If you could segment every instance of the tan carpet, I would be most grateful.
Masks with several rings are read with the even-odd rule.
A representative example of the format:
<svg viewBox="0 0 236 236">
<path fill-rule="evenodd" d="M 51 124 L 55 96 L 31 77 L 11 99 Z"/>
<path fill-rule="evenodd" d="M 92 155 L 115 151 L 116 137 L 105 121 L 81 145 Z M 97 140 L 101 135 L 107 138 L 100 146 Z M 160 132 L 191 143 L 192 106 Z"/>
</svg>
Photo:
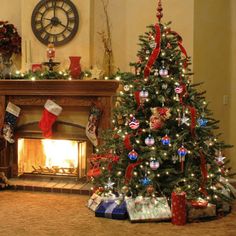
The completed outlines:
<svg viewBox="0 0 236 236">
<path fill-rule="evenodd" d="M 124 236 L 128 235 L 141 236 L 151 235 L 160 236 L 164 235 L 167 236 L 177 235 L 184 236 L 236 236 L 236 203 L 233 212 L 223 218 L 208 222 L 194 223 L 183 226 L 175 226 L 170 223 L 151 223 L 133 224 L 128 221 L 120 221 L 94 217 L 94 213 L 87 209 L 85 206 L 88 196 L 72 195 L 68 194 L 46 193 L 34 192 L 0 191 L 0 236 L 45 236 L 50 235 L 65 236 L 88 236 L 92 235 L 96 236 L 107 235 L 115 236 L 120 235 Z"/>
</svg>

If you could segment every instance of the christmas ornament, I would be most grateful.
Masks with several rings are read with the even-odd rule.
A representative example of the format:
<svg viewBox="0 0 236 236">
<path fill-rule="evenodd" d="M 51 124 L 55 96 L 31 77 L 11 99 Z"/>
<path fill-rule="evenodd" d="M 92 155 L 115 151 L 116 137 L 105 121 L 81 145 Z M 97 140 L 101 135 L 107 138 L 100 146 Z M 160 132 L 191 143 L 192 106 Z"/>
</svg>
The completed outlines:
<svg viewBox="0 0 236 236">
<path fill-rule="evenodd" d="M 135 116 L 131 116 L 131 121 L 129 123 L 129 127 L 134 130 L 138 128 L 139 126 L 139 121 L 135 119 L 137 118 L 133 117 Z"/>
<path fill-rule="evenodd" d="M 133 161 L 137 160 L 138 156 L 138 153 L 134 150 L 132 150 L 132 151 L 128 153 L 128 156 L 131 161 Z"/>
<path fill-rule="evenodd" d="M 129 191 L 129 187 L 128 186 L 124 186 L 121 188 L 121 192 L 125 194 Z"/>
<path fill-rule="evenodd" d="M 164 66 L 160 69 L 159 73 L 162 78 L 166 78 L 168 75 L 168 71 Z"/>
<path fill-rule="evenodd" d="M 105 183 L 105 188 L 108 189 L 113 189 L 113 185 L 116 184 L 110 180 L 112 179 L 109 177 L 107 183 Z"/>
<path fill-rule="evenodd" d="M 175 88 L 175 92 L 178 94 L 181 94 L 183 91 L 183 87 L 182 86 L 178 86 Z"/>
<path fill-rule="evenodd" d="M 162 84 L 162 89 L 165 89 L 163 90 L 167 89 L 168 85 L 166 84 Z"/>
<path fill-rule="evenodd" d="M 184 169 L 184 165 L 185 157 L 187 153 L 187 149 L 182 146 L 182 147 L 178 149 L 178 154 L 180 159 L 181 167 L 181 168 L 182 173 Z"/>
<path fill-rule="evenodd" d="M 185 157 L 187 153 L 187 149 L 185 148 L 183 147 L 185 146 L 181 146 L 178 150 L 178 155 L 181 157 Z"/>
<path fill-rule="evenodd" d="M 151 182 L 151 180 L 149 178 L 145 177 L 144 178 L 140 180 L 141 184 L 144 186 L 146 186 L 150 184 Z"/>
<path fill-rule="evenodd" d="M 199 126 L 201 127 L 205 127 L 207 125 L 208 121 L 207 119 L 203 118 L 199 118 L 197 121 Z"/>
<path fill-rule="evenodd" d="M 4 139 L 10 143 L 14 143 L 14 128 L 16 127 L 17 119 L 19 116 L 21 109 L 21 108 L 10 102 L 8 102 L 8 104 L 6 108 L 4 121 L 3 130 L 3 135 Z"/>
<path fill-rule="evenodd" d="M 147 90 L 143 89 L 144 90 L 140 91 L 140 98 L 144 98 L 144 99 L 148 98 L 149 94 Z"/>
<path fill-rule="evenodd" d="M 156 170 L 160 167 L 160 163 L 158 161 L 154 160 L 150 162 L 150 167 L 152 170 Z"/>
<path fill-rule="evenodd" d="M 150 146 L 154 145 L 155 141 L 155 140 L 150 134 L 145 140 L 145 144 L 148 146 Z"/>
<path fill-rule="evenodd" d="M 43 113 L 41 119 L 39 123 L 39 127 L 42 131 L 45 138 L 48 138 L 52 136 L 52 126 L 62 111 L 62 107 L 61 107 L 57 104 L 51 100 L 48 99 L 45 104 L 44 107 Z"/>
<path fill-rule="evenodd" d="M 149 44 L 149 45 L 152 49 L 156 48 L 156 44 L 157 45 L 155 41 L 151 41 Z"/>
<path fill-rule="evenodd" d="M 97 131 L 99 120 L 101 115 L 101 111 L 98 107 L 94 106 L 93 105 L 90 109 L 87 125 L 86 123 L 86 135 L 91 142 L 95 147 L 98 145 Z"/>
<path fill-rule="evenodd" d="M 140 100 L 141 105 L 143 105 L 147 98 L 148 98 L 149 94 L 147 90 L 143 89 L 142 92 L 141 90 L 139 94 Z"/>
<path fill-rule="evenodd" d="M 158 76 L 158 69 L 153 70 L 155 71 L 154 74 L 156 76 Z"/>
<path fill-rule="evenodd" d="M 184 112 L 182 119 L 181 117 L 181 125 L 185 124 L 185 125 L 189 126 L 189 122 L 188 124 L 189 118 L 186 117 Z"/>
<path fill-rule="evenodd" d="M 123 89 L 124 87 L 124 91 L 126 91 L 126 92 L 130 90 L 130 89 L 129 85 L 124 85 Z"/>
<path fill-rule="evenodd" d="M 150 118 L 150 123 L 149 121 L 150 129 L 153 130 L 157 130 L 161 128 L 162 128 L 163 124 L 164 125 L 163 121 L 160 116 L 159 114 L 154 114 L 156 115 L 152 115 Z"/>
<path fill-rule="evenodd" d="M 146 190 L 148 194 L 152 194 L 154 192 L 154 188 L 153 185 L 148 185 L 150 186 L 147 186 Z"/>
<path fill-rule="evenodd" d="M 224 164 L 224 159 L 227 158 L 223 156 L 221 150 L 220 152 L 219 150 L 218 155 L 219 156 L 215 157 L 217 164 L 222 165 Z"/>
<path fill-rule="evenodd" d="M 170 143 L 170 139 L 168 135 L 165 135 L 161 140 L 162 144 L 165 145 L 169 145 Z"/>
</svg>

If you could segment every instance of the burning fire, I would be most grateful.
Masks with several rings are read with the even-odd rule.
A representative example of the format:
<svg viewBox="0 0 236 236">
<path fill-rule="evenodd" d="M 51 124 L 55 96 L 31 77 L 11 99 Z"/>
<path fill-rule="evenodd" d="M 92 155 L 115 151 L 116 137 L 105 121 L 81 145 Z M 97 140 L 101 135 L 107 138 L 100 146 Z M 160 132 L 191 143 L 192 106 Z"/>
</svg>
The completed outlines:
<svg viewBox="0 0 236 236">
<path fill-rule="evenodd" d="M 43 149 L 46 157 L 46 161 L 45 165 L 50 168 L 57 166 L 57 167 L 70 168 L 77 168 L 78 164 L 78 142 L 76 141 L 62 140 L 53 140 L 46 139 L 42 140 Z"/>
</svg>

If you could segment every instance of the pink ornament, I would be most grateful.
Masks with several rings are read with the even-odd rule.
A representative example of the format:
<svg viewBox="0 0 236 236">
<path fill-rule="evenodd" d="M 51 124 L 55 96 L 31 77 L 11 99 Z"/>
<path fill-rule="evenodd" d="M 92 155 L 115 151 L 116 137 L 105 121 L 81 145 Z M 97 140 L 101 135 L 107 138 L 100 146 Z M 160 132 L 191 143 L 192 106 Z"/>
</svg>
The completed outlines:
<svg viewBox="0 0 236 236">
<path fill-rule="evenodd" d="M 160 69 L 159 73 L 161 77 L 166 78 L 168 75 L 168 70 L 167 69 L 163 67 L 164 68 Z"/>
<path fill-rule="evenodd" d="M 175 92 L 178 94 L 181 94 L 183 91 L 183 87 L 181 86 L 179 86 L 175 88 Z"/>
<path fill-rule="evenodd" d="M 150 134 L 145 140 L 145 144 L 148 146 L 150 146 L 154 145 L 155 141 L 155 140 Z"/>
<path fill-rule="evenodd" d="M 156 170 L 160 167 L 160 163 L 158 161 L 154 160 L 150 162 L 150 167 L 152 170 Z"/>
</svg>

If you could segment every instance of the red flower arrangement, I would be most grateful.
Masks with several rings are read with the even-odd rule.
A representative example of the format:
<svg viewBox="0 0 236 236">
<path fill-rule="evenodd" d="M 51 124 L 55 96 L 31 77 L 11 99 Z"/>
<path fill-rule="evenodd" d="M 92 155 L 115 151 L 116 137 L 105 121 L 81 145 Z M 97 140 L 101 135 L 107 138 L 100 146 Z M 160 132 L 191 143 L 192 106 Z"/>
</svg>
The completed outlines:
<svg viewBox="0 0 236 236">
<path fill-rule="evenodd" d="M 17 30 L 13 24 L 10 24 L 6 21 L 0 21 L 0 53 L 3 55 L 12 55 L 13 53 L 17 54 L 21 53 L 21 38 L 18 33 Z"/>
</svg>

